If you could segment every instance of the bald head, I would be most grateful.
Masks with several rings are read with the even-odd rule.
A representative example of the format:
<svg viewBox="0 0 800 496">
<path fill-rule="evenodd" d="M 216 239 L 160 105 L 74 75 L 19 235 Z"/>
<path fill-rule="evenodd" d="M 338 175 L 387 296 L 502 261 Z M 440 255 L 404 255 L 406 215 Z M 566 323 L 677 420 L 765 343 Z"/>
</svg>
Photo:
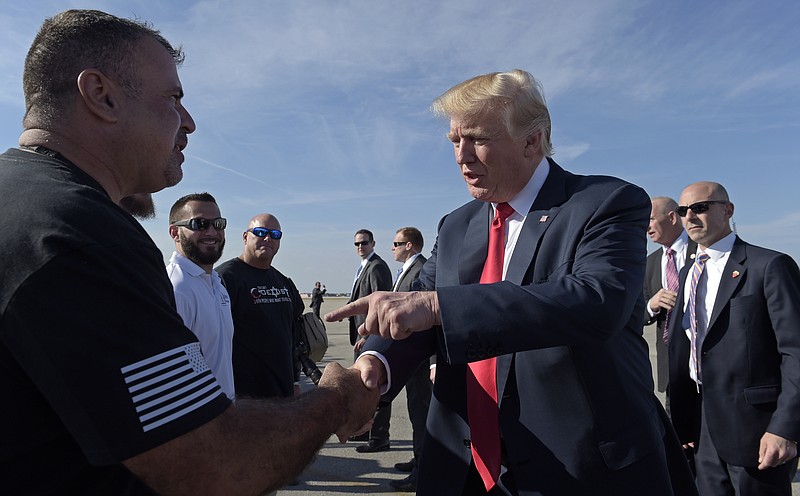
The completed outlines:
<svg viewBox="0 0 800 496">
<path fill-rule="evenodd" d="M 701 249 L 706 249 L 732 232 L 730 223 L 734 210 L 734 205 L 730 202 L 728 194 L 724 187 L 718 183 L 707 181 L 702 181 L 691 184 L 685 188 L 681 194 L 679 202 L 681 214 L 685 208 L 685 215 L 682 220 L 689 237 L 699 245 Z"/>
<path fill-rule="evenodd" d="M 281 232 L 281 226 L 279 220 L 274 215 L 267 213 L 262 213 L 253 217 L 248 224 L 248 228 L 243 234 L 244 248 L 240 258 L 247 264 L 257 268 L 266 269 L 270 268 L 273 260 L 280 247 L 280 239 L 275 239 L 275 231 Z M 253 231 L 254 228 L 265 228 L 270 231 L 263 236 L 257 236 Z"/>
</svg>

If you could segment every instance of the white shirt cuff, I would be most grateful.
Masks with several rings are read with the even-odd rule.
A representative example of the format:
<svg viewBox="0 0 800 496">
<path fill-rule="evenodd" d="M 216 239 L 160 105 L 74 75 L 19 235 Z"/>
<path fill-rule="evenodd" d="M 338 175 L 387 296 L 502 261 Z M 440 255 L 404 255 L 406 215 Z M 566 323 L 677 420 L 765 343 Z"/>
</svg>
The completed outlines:
<svg viewBox="0 0 800 496">
<path fill-rule="evenodd" d="M 359 357 L 363 355 L 371 355 L 377 357 L 383 364 L 385 368 L 387 381 L 385 385 L 381 385 L 379 390 L 382 395 L 386 393 L 391 387 L 391 370 L 387 361 L 385 357 L 381 353 L 369 350 L 362 353 Z"/>
</svg>

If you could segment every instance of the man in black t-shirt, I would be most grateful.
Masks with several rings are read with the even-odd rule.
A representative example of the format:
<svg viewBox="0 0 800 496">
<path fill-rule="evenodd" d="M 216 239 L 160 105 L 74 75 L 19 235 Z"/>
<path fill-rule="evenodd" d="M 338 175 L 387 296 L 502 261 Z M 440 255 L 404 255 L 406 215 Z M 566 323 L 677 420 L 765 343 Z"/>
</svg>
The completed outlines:
<svg viewBox="0 0 800 496">
<path fill-rule="evenodd" d="M 195 337 L 181 322 L 160 253 L 141 225 L 119 206 L 123 198 L 155 192 L 180 181 L 183 150 L 196 125 L 180 100 L 184 94 L 176 71 L 183 55 L 146 24 L 122 19 L 97 11 L 69 10 L 45 21 L 25 60 L 24 88 L 26 108 L 19 148 L 0 154 L 0 325 L 0 389 L 5 399 L 0 415 L 0 483 L 3 494 L 230 494 L 259 493 L 279 487 L 302 469 L 333 432 L 343 440 L 366 423 L 376 406 L 379 392 L 363 387 L 359 372 L 328 365 L 317 389 L 291 402 L 229 401 L 206 365 Z M 300 416 L 310 421 L 298 426 Z"/>
<path fill-rule="evenodd" d="M 283 233 L 278 219 L 271 214 L 263 213 L 253 217 L 243 235 L 244 248 L 241 255 L 220 265 L 217 269 L 231 298 L 231 308 L 234 325 L 233 354 L 234 381 L 238 395 L 249 397 L 288 397 L 294 394 L 295 369 L 293 356 L 294 340 L 293 325 L 303 312 L 302 300 L 293 282 L 271 265 L 279 250 Z"/>
</svg>

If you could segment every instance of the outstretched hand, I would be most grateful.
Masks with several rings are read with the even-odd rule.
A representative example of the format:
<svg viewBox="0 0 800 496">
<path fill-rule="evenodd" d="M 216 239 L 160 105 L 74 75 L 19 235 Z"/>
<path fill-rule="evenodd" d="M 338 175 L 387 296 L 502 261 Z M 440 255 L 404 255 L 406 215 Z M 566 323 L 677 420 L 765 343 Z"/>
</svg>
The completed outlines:
<svg viewBox="0 0 800 496">
<path fill-rule="evenodd" d="M 441 323 L 441 319 L 436 292 L 375 292 L 368 295 L 326 314 L 323 318 L 330 323 L 350 316 L 359 315 L 366 315 L 366 320 L 358 329 L 358 333 L 363 336 L 372 335 L 377 335 L 387 339 L 401 340 L 406 338 L 414 332 L 423 331 Z"/>
</svg>

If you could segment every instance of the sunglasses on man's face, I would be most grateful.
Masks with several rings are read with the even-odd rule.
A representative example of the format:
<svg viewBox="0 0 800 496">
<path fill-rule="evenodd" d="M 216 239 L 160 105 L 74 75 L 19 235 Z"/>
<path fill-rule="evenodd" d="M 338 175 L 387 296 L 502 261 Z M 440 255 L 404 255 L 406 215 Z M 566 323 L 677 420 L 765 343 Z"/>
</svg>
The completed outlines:
<svg viewBox="0 0 800 496">
<path fill-rule="evenodd" d="M 729 201 L 710 200 L 698 202 L 687 206 L 678 206 L 676 209 L 676 213 L 681 217 L 685 217 L 690 209 L 694 214 L 699 214 L 709 210 L 711 204 L 727 204 Z"/>
<path fill-rule="evenodd" d="M 354 246 L 358 247 L 367 245 L 371 242 L 369 241 L 355 241 L 354 244 Z"/>
<path fill-rule="evenodd" d="M 207 229 L 212 225 L 216 230 L 221 231 L 225 229 L 228 221 L 224 218 L 219 217 L 214 219 L 196 218 L 178 221 L 171 225 L 185 227 L 192 231 L 203 231 Z"/>
<path fill-rule="evenodd" d="M 247 231 L 252 233 L 259 238 L 264 238 L 268 236 L 272 239 L 279 240 L 282 238 L 282 231 L 275 229 L 270 229 L 262 227 L 255 227 L 247 230 Z"/>
</svg>

